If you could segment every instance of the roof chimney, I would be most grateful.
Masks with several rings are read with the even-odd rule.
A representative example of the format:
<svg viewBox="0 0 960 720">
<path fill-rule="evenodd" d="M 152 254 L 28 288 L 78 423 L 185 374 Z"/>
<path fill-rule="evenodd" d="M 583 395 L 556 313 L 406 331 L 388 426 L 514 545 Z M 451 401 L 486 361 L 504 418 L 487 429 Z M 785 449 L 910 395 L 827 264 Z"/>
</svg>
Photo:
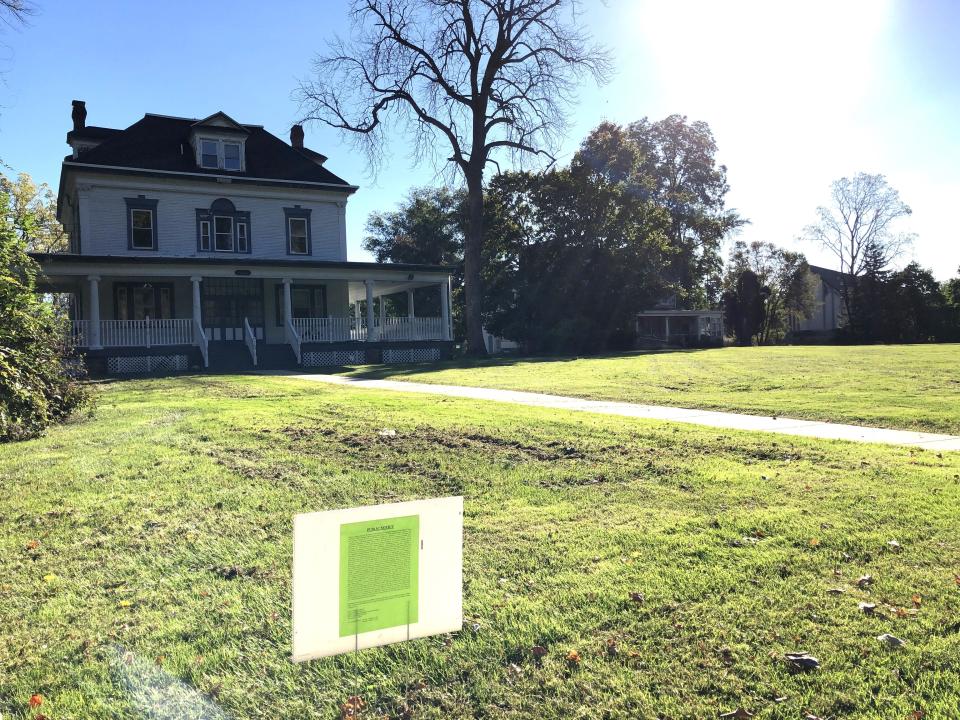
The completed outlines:
<svg viewBox="0 0 960 720">
<path fill-rule="evenodd" d="M 304 133 L 302 125 L 296 124 L 291 127 L 290 134 L 290 140 L 291 146 L 297 149 L 304 149 Z"/>
<path fill-rule="evenodd" d="M 87 114 L 84 101 L 78 100 L 72 100 L 72 110 L 73 130 L 77 131 L 84 128 Z"/>
</svg>

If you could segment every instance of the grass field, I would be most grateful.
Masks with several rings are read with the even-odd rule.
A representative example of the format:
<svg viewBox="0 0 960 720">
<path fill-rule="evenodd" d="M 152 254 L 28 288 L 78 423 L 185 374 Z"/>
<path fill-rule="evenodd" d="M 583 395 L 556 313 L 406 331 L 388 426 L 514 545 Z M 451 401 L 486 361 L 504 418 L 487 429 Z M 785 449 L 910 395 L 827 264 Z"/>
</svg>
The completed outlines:
<svg viewBox="0 0 960 720">
<path fill-rule="evenodd" d="M 916 429 L 960 434 L 960 345 L 916 345 L 912 346 L 847 346 L 841 347 L 783 346 L 640 353 L 611 357 L 576 359 L 521 359 L 501 358 L 480 362 L 462 361 L 430 366 L 394 367 L 363 367 L 350 373 L 359 376 L 523 390 L 591 398 L 804 418 L 904 429 Z"/>
<path fill-rule="evenodd" d="M 362 718 L 714 718 L 741 705 L 763 719 L 833 718 L 960 719 L 960 455 L 757 435 L 495 404 L 334 387 L 282 378 L 186 377 L 102 385 L 95 411 L 36 440 L 0 447 L 0 711 L 4 719 L 47 718 L 338 718 L 348 695 L 362 696 Z M 290 661 L 291 518 L 293 513 L 447 494 L 465 495 L 464 631 L 295 666 Z M 820 668 L 796 673 L 782 656 L 804 650 L 819 659 Z M 908 642 L 896 650 L 875 639 L 884 632 Z M 858 610 L 859 601 L 877 604 L 872 615 Z M 44 704 L 29 709 L 34 692 Z"/>
</svg>

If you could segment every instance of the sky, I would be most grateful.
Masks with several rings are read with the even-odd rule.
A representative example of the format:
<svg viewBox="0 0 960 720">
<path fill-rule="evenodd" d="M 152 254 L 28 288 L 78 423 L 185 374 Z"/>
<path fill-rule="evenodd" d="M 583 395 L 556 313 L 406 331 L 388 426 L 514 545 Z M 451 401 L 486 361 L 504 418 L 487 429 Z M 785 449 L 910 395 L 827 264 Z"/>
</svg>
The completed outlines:
<svg viewBox="0 0 960 720">
<path fill-rule="evenodd" d="M 837 260 L 801 238 L 804 226 L 816 220 L 816 206 L 828 203 L 831 181 L 860 172 L 883 173 L 914 211 L 900 228 L 918 237 L 904 261 L 917 260 L 942 280 L 957 274 L 960 263 L 960 232 L 955 217 L 960 201 L 960 6 L 956 0 L 806 0 L 802 2 L 744 0 L 583 0 L 582 24 L 612 53 L 617 71 L 604 87 L 585 81 L 570 112 L 570 129 L 558 155 L 566 163 L 590 130 L 604 120 L 622 123 L 679 113 L 710 124 L 718 145 L 718 160 L 728 167 L 728 204 L 750 220 L 738 239 L 767 241 L 804 252 L 812 263 L 837 268 Z M 26 172 L 56 189 L 73 99 L 86 100 L 89 124 L 125 128 L 148 112 L 202 118 L 220 109 L 242 123 L 259 124 L 285 140 L 299 112 L 291 92 L 311 74 L 311 60 L 335 34 L 349 33 L 345 0 L 262 2 L 70 2 L 34 0 L 38 12 L 23 27 L 5 27 L 0 35 L 0 157 L 10 172 Z M 413 186 L 441 183 L 437 168 L 411 159 L 408 137 L 392 137 L 387 161 L 374 177 L 349 140 L 327 127 L 308 125 L 305 145 L 328 156 L 327 167 L 360 187 L 347 207 L 349 260 L 370 259 L 360 246 L 368 214 L 395 208 Z"/>
</svg>

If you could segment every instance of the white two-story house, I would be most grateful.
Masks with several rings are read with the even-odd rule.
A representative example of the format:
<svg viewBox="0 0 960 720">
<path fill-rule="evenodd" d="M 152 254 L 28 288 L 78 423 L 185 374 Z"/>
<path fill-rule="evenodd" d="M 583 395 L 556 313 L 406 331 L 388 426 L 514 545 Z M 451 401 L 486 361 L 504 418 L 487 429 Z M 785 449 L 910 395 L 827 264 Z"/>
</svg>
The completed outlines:
<svg viewBox="0 0 960 720">
<path fill-rule="evenodd" d="M 446 357 L 452 344 L 449 267 L 348 262 L 345 215 L 348 197 L 358 189 L 327 169 L 325 156 L 304 147 L 302 127 L 292 127 L 289 144 L 256 125 L 239 124 L 221 111 L 201 120 L 150 114 L 124 129 L 87 126 L 84 102 L 73 101 L 73 128 L 66 137 L 73 151 L 62 163 L 57 214 L 70 235 L 70 253 L 33 255 L 44 273 L 43 291 L 72 294 L 72 335 L 93 370 L 111 374 L 202 368 L 233 369 L 424 361 Z"/>
</svg>

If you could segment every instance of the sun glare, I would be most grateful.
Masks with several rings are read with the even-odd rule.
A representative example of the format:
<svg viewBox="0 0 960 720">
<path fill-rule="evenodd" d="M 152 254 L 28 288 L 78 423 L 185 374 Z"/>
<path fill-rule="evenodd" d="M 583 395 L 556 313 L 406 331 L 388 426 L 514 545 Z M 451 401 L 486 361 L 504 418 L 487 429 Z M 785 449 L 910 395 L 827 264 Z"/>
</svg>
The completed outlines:
<svg viewBox="0 0 960 720">
<path fill-rule="evenodd" d="M 876 60 L 875 49 L 891 15 L 892 3 L 885 0 L 816 1 L 793 4 L 755 0 L 720 2 L 706 0 L 682 0 L 670 2 L 641 2 L 633 10 L 633 21 L 654 64 L 657 79 L 669 93 L 670 89 L 701 104 L 723 102 L 732 93 L 749 93 L 768 108 L 771 103 L 792 105 L 808 93 L 816 93 L 821 103 L 865 92 L 864 81 Z"/>
</svg>

